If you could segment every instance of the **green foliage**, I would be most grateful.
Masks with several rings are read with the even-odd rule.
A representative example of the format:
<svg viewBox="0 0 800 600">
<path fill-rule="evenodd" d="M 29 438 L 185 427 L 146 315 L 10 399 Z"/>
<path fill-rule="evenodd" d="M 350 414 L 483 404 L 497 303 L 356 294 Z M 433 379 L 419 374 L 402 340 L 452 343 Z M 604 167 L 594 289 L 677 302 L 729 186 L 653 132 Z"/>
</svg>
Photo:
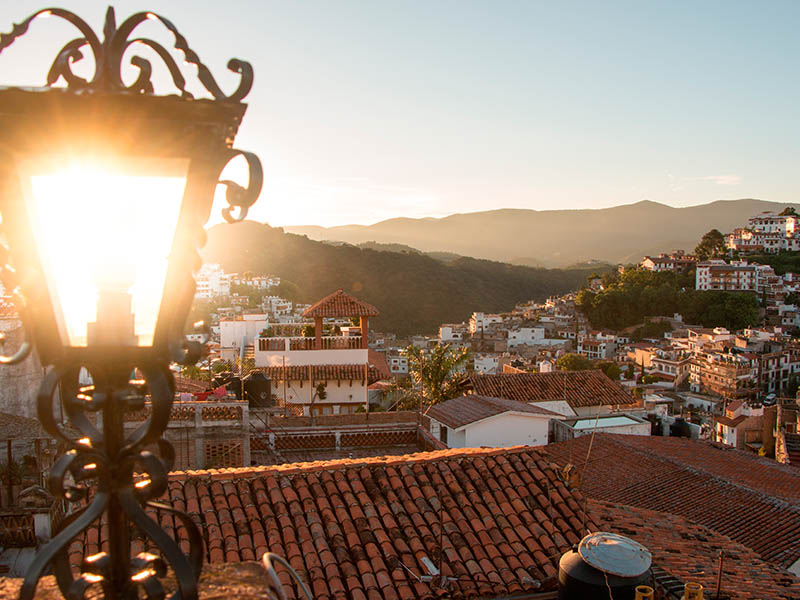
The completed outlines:
<svg viewBox="0 0 800 600">
<path fill-rule="evenodd" d="M 212 365 L 211 369 L 213 374 L 217 374 L 228 371 L 232 371 L 232 365 L 227 361 L 218 361 Z"/>
<path fill-rule="evenodd" d="M 181 372 L 181 376 L 185 378 L 199 381 L 208 380 L 208 372 L 197 365 L 187 365 L 182 367 Z"/>
<path fill-rule="evenodd" d="M 556 367 L 560 370 L 566 371 L 587 370 L 593 368 L 592 361 L 581 355 L 573 353 L 567 353 L 556 360 Z"/>
<path fill-rule="evenodd" d="M 274 294 L 280 297 L 293 302 L 302 302 L 303 294 L 299 286 L 293 282 L 285 279 L 282 276 L 281 282 L 278 286 L 274 288 Z"/>
<path fill-rule="evenodd" d="M 718 258 L 724 256 L 726 251 L 725 244 L 725 239 L 722 233 L 716 229 L 712 229 L 703 236 L 700 242 L 695 249 L 694 253 L 699 260 L 707 260 L 713 258 Z"/>
<path fill-rule="evenodd" d="M 314 325 L 310 324 L 307 324 L 302 327 L 301 333 L 303 337 L 315 337 L 316 333 L 316 329 Z"/>
<path fill-rule="evenodd" d="M 464 392 L 465 379 L 460 371 L 466 364 L 469 358 L 469 350 L 465 348 L 455 349 L 449 344 L 438 344 L 429 350 L 425 350 L 412 345 L 407 347 L 404 352 L 408 359 L 410 377 L 419 398 L 426 405 L 433 405 L 448 399 L 457 397 Z"/>
<path fill-rule="evenodd" d="M 265 294 L 264 290 L 255 287 L 247 284 L 231 284 L 231 294 L 238 294 L 239 296 L 248 297 L 249 301 L 249 306 L 256 306 L 260 305 Z"/>
<path fill-rule="evenodd" d="M 464 321 L 477 309 L 491 312 L 510 311 L 519 301 L 530 299 L 540 300 L 577 289 L 591 272 L 599 269 L 596 264 L 579 269 L 548 269 L 517 266 L 492 261 L 461 257 L 446 263 L 423 254 L 389 252 L 364 249 L 348 245 L 336 246 L 310 240 L 304 236 L 285 234 L 282 230 L 251 222 L 244 222 L 234 227 L 213 227 L 202 253 L 206 261 L 220 263 L 225 271 L 277 275 L 283 279 L 274 293 L 295 302 L 314 302 L 340 288 L 379 308 L 381 315 L 369 321 L 374 330 L 393 332 L 401 336 L 436 331 L 440 323 Z"/>
<path fill-rule="evenodd" d="M 640 341 L 646 338 L 662 338 L 665 333 L 672 330 L 672 327 L 668 321 L 658 320 L 650 320 L 633 331 L 630 336 L 633 341 Z"/>
<path fill-rule="evenodd" d="M 661 378 L 657 375 L 651 374 L 653 375 L 645 375 L 645 376 L 641 378 L 642 383 L 647 384 L 657 383 L 657 382 L 661 381 Z"/>
<path fill-rule="evenodd" d="M 618 381 L 621 373 L 619 366 L 613 361 L 602 361 L 597 364 L 597 368 L 601 370 L 608 377 L 614 381 Z"/>
<path fill-rule="evenodd" d="M 697 291 L 693 289 L 683 289 L 679 276 L 671 272 L 655 272 L 643 269 L 628 269 L 604 290 L 598 293 L 583 290 L 577 295 L 576 304 L 589 319 L 594 327 L 619 330 L 642 322 L 653 316 L 671 315 L 677 312 L 682 314 L 686 322 L 711 327 L 722 326 L 731 329 L 737 329 L 756 324 L 758 319 L 758 301 L 752 294 L 716 291 Z M 656 324 L 645 324 L 641 329 L 641 337 L 647 337 L 652 332 L 658 333 L 660 326 Z"/>
<path fill-rule="evenodd" d="M 779 213 L 779 216 L 798 216 L 798 214 L 795 208 L 790 206 L 790 207 L 785 208 L 784 210 Z"/>
<path fill-rule="evenodd" d="M 635 369 L 633 365 L 629 364 L 626 369 L 626 379 L 631 380 L 635 378 Z"/>
<path fill-rule="evenodd" d="M 788 272 L 800 272 L 800 251 L 787 251 L 774 254 L 748 254 L 746 258 L 748 262 L 762 264 L 771 266 L 778 275 L 782 275 Z"/>
</svg>

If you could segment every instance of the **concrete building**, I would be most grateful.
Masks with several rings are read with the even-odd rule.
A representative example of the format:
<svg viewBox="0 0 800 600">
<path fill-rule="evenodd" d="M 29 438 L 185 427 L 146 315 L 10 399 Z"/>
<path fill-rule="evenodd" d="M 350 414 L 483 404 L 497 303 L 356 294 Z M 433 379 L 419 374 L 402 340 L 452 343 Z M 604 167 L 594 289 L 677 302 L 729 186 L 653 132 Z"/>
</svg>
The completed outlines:
<svg viewBox="0 0 800 600">
<path fill-rule="evenodd" d="M 431 407 L 426 414 L 430 420 L 430 434 L 451 448 L 485 447 L 540 446 L 548 443 L 549 420 L 560 419 L 564 416 L 538 406 L 506 399 L 486 397 L 472 394 L 449 400 Z"/>
<path fill-rule="evenodd" d="M 279 406 L 284 406 L 289 413 L 306 415 L 347 414 L 368 407 L 368 385 L 390 374 L 381 372 L 370 360 L 368 346 L 368 318 L 380 315 L 377 308 L 350 295 L 340 289 L 311 306 L 303 314 L 303 318 L 314 320 L 314 337 L 275 335 L 259 335 L 255 340 L 253 355 L 255 367 L 267 373 L 273 383 L 273 394 Z M 347 328 L 342 335 L 323 335 L 326 319 L 340 319 L 352 317 L 360 318 L 360 327 Z"/>
<path fill-rule="evenodd" d="M 196 281 L 196 289 L 195 298 L 207 300 L 213 298 L 221 296 L 229 296 L 231 292 L 231 275 L 224 272 L 219 264 L 205 263 L 201 268 L 195 277 Z"/>
</svg>

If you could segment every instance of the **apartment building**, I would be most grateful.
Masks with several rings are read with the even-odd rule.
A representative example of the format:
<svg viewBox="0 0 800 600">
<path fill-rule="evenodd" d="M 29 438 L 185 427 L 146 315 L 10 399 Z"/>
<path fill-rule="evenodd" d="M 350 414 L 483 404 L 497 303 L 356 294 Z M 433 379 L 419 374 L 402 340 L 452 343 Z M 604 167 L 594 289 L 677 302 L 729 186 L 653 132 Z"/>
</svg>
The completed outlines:
<svg viewBox="0 0 800 600">
<path fill-rule="evenodd" d="M 700 351 L 695 354 L 690 366 L 689 382 L 691 391 L 706 393 L 729 399 L 749 399 L 754 398 L 759 394 L 758 384 L 759 362 L 757 356 L 753 356 L 719 352 L 704 352 Z"/>
</svg>

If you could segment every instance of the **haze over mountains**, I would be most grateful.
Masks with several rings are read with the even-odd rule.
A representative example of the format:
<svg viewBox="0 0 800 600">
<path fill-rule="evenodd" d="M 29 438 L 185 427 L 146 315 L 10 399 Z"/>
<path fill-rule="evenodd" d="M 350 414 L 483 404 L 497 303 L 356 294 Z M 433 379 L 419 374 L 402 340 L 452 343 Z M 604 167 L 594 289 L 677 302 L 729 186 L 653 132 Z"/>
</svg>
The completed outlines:
<svg viewBox="0 0 800 600">
<path fill-rule="evenodd" d="M 637 262 L 645 255 L 677 249 L 692 250 L 705 232 L 715 228 L 725 233 L 736 227 L 746 226 L 748 217 L 764 211 L 779 211 L 791 205 L 752 199 L 724 200 L 696 206 L 677 208 L 650 201 L 603 209 L 537 211 L 524 209 L 503 209 L 422 219 L 394 218 L 368 226 L 354 225 L 327 228 L 316 226 L 285 226 L 284 231 L 305 235 L 314 240 L 333 240 L 356 244 L 373 241 L 384 244 L 404 244 L 425 252 L 438 251 L 517 264 L 538 265 L 560 267 L 591 260 L 619 263 Z"/>
</svg>

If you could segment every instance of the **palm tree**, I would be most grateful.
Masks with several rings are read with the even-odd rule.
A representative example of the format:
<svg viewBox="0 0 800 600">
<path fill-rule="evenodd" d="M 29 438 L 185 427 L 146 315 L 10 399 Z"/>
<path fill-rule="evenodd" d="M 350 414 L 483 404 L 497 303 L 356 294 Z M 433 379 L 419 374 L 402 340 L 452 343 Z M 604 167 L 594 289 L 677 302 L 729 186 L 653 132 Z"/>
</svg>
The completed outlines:
<svg viewBox="0 0 800 600">
<path fill-rule="evenodd" d="M 449 344 L 438 344 L 428 351 L 414 346 L 407 347 L 404 352 L 408 359 L 409 373 L 415 389 L 415 394 L 423 404 L 432 405 L 460 395 L 464 390 L 466 378 L 462 369 L 469 357 L 469 350 L 465 348 L 456 349 Z"/>
</svg>

